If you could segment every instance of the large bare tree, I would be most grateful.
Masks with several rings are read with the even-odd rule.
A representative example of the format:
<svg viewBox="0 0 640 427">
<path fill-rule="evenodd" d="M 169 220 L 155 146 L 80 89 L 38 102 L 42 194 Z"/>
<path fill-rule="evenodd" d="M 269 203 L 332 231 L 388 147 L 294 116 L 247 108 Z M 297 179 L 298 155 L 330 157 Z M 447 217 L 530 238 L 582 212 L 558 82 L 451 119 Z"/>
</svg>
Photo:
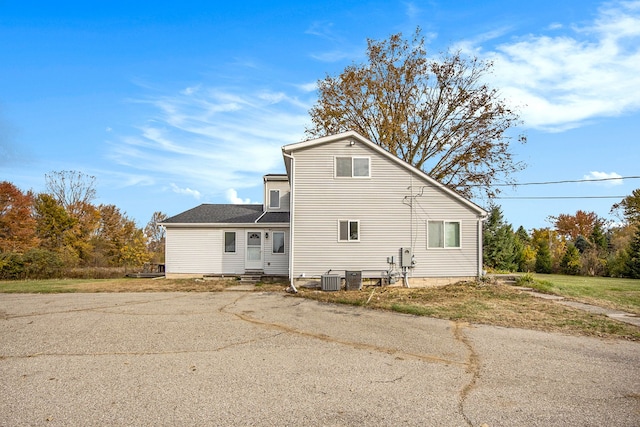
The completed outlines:
<svg viewBox="0 0 640 427">
<path fill-rule="evenodd" d="M 45 175 L 46 186 L 48 193 L 52 195 L 58 202 L 65 209 L 74 213 L 77 209 L 92 203 L 96 196 L 96 192 L 95 185 L 96 177 L 79 171 L 53 171 Z"/>
<path fill-rule="evenodd" d="M 310 111 L 312 125 L 305 130 L 309 137 L 318 137 L 350 130 L 358 132 L 402 159 L 426 172 L 433 178 L 467 196 L 478 194 L 494 195 L 499 191 L 491 184 L 512 182 L 512 174 L 525 166 L 515 160 L 509 144 L 515 139 L 525 143 L 524 136 L 509 136 L 508 130 L 521 122 L 518 115 L 501 97 L 498 90 L 487 85 L 484 79 L 491 71 L 492 63 L 463 56 L 460 52 L 443 54 L 439 59 L 429 59 L 419 27 L 409 41 L 399 32 L 382 41 L 368 40 L 367 63 L 350 65 L 338 76 L 327 76 L 318 82 L 319 99 Z"/>
</svg>

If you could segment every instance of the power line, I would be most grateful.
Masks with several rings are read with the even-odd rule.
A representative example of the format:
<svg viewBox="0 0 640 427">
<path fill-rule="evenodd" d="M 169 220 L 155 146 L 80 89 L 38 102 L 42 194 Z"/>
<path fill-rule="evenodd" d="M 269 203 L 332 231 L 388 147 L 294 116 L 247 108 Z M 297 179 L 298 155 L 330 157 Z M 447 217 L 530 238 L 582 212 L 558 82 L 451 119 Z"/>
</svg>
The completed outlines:
<svg viewBox="0 0 640 427">
<path fill-rule="evenodd" d="M 545 199 L 622 199 L 627 196 L 512 196 L 514 197 L 507 196 L 503 197 L 497 196 L 499 197 L 491 197 L 494 199 L 528 199 L 532 200 Z"/>
<path fill-rule="evenodd" d="M 629 179 L 640 179 L 640 176 L 627 176 L 623 177 L 605 178 L 594 179 L 590 179 L 586 178 L 577 180 L 571 180 L 549 181 L 538 182 L 518 183 L 514 183 L 510 184 L 506 183 L 489 185 L 489 187 L 508 187 L 517 186 L 540 185 L 560 184 L 567 183 L 596 182 Z M 470 185 L 473 186 L 487 186 L 482 184 Z"/>
</svg>

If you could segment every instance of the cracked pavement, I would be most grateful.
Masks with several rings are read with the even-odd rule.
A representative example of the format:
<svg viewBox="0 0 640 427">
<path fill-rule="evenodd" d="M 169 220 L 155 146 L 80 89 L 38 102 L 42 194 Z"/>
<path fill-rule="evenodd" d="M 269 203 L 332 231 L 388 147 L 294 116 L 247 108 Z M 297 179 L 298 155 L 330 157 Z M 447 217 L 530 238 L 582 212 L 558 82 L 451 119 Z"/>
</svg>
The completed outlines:
<svg viewBox="0 0 640 427">
<path fill-rule="evenodd" d="M 227 292 L 222 293 L 0 294 L 0 426 L 39 425 L 334 425 L 542 426 L 599 425 L 634 426 L 640 424 L 640 344 L 507 328 L 473 325 L 346 306 L 330 305 L 279 294 Z"/>
</svg>

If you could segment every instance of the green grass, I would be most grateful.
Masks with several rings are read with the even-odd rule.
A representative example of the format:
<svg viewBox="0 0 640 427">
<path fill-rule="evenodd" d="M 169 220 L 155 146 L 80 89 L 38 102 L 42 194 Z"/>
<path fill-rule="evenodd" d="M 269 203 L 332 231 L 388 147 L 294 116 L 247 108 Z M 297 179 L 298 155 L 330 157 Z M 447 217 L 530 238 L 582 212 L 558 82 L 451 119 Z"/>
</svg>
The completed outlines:
<svg viewBox="0 0 640 427">
<path fill-rule="evenodd" d="M 525 284 L 539 291 L 563 296 L 581 302 L 624 311 L 640 314 L 640 280 L 632 279 L 554 275 L 534 274 L 534 282 Z"/>
<path fill-rule="evenodd" d="M 88 280 L 76 279 L 52 279 L 48 280 L 30 280 L 8 281 L 0 281 L 0 293 L 72 293 L 78 291 L 77 286 L 79 284 L 87 281 Z"/>
</svg>

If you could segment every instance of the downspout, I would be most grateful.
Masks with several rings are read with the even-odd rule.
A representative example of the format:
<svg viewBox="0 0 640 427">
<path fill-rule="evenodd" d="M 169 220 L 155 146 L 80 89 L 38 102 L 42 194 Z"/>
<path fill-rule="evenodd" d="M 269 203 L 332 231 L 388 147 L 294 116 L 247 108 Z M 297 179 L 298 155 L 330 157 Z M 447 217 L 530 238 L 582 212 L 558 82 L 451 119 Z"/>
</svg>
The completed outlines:
<svg viewBox="0 0 640 427">
<path fill-rule="evenodd" d="M 298 293 L 294 283 L 294 234 L 295 200 L 294 170 L 295 170 L 295 158 L 283 151 L 283 156 L 290 158 L 290 220 L 289 237 L 290 241 L 289 248 L 289 267 L 290 285 L 289 289 L 294 293 Z"/>
<path fill-rule="evenodd" d="M 487 218 L 479 215 L 477 223 L 478 230 L 477 234 L 478 238 L 478 277 L 483 277 L 483 221 Z"/>
</svg>

